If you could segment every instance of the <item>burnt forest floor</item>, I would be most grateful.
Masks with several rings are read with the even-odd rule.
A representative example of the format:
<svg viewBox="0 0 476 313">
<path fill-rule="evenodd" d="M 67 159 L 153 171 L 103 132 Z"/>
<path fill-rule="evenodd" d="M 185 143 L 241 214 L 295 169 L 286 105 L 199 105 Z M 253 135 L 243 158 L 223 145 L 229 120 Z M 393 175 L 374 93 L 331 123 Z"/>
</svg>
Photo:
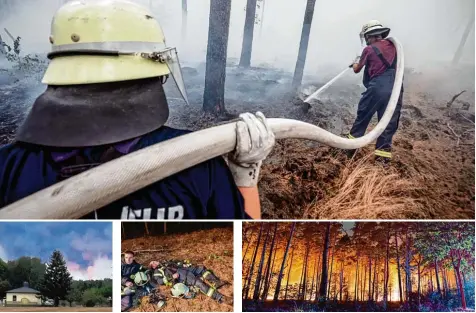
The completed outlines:
<svg viewBox="0 0 476 313">
<path fill-rule="evenodd" d="M 147 266 L 152 261 L 161 261 L 174 259 L 183 260 L 188 260 L 195 265 L 203 265 L 214 272 L 218 277 L 229 283 L 219 289 L 222 294 L 233 299 L 233 227 L 227 228 L 219 228 L 208 230 L 202 230 L 184 234 L 175 234 L 136 238 L 122 241 L 122 251 L 131 250 L 136 252 L 136 261 L 141 264 Z M 183 299 L 173 298 L 170 292 L 170 288 L 162 286 L 159 292 L 166 297 L 166 306 L 160 311 L 175 312 L 233 312 L 233 306 L 225 303 L 220 304 L 208 297 L 200 293 L 193 299 Z M 157 312 L 156 305 L 148 303 L 148 297 L 144 297 L 140 306 L 131 310 L 137 312 Z"/>
<path fill-rule="evenodd" d="M 264 219 L 298 219 L 302 218 L 341 219 L 474 219 L 475 162 L 474 157 L 474 124 L 475 116 L 474 65 L 457 69 L 439 65 L 437 70 L 431 68 L 417 72 L 411 69 L 406 69 L 404 98 L 399 130 L 394 138 L 393 160 L 388 170 L 373 163 L 373 145 L 359 151 L 354 159 L 348 160 L 343 151 L 303 140 L 279 140 L 270 156 L 264 161 L 259 186 Z M 231 60 L 227 72 L 225 97 L 227 116 L 219 118 L 203 112 L 202 107 L 205 66 L 184 67 L 183 73 L 190 101 L 189 107 L 181 101 L 171 82 L 165 85 L 170 108 L 170 117 L 167 124 L 173 127 L 196 130 L 215 125 L 246 111 L 262 111 L 266 116 L 296 119 L 317 125 L 338 135 L 346 134 L 352 125 L 360 95 L 364 90 L 360 83 L 361 75 L 347 74 L 328 89 L 309 107 L 303 106 L 287 91 L 292 79 L 291 74 L 269 67 L 260 67 L 242 70 Z M 45 87 L 39 84 L 41 69 L 28 75 L 5 70 L 0 72 L 0 104 L 2 108 L 0 123 L 0 144 L 10 142 L 16 129 L 34 99 Z M 321 70 L 318 77 L 306 76 L 301 98 L 311 93 L 334 76 L 340 70 Z M 467 90 L 448 107 L 447 103 L 462 90 Z"/>
</svg>

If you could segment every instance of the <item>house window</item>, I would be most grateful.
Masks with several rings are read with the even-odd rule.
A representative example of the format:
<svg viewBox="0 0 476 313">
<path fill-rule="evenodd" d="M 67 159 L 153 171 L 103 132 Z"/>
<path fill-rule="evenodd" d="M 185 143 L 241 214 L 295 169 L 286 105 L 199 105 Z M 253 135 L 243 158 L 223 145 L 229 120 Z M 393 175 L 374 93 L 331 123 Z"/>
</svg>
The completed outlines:
<svg viewBox="0 0 476 313">
<path fill-rule="evenodd" d="M 17 296 L 15 295 L 13 295 L 13 302 L 16 302 L 17 300 Z"/>
</svg>

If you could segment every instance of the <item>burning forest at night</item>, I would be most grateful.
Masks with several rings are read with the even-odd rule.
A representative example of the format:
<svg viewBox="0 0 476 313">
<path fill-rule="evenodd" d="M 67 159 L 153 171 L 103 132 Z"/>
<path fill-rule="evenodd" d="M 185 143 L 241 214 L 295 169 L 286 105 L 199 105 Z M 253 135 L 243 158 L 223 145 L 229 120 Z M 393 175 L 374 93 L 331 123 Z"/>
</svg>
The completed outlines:
<svg viewBox="0 0 476 313">
<path fill-rule="evenodd" d="M 242 284 L 243 311 L 474 311 L 474 223 L 468 222 L 282 222 L 243 223 L 243 271 Z"/>
</svg>

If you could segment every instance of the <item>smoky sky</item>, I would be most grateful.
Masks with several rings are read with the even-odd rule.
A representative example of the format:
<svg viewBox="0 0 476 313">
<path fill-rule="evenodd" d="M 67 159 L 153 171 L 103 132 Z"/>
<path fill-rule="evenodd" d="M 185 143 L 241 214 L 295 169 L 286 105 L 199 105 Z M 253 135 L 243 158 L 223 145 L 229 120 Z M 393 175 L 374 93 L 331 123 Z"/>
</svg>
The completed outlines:
<svg viewBox="0 0 476 313">
<path fill-rule="evenodd" d="M 475 0 L 404 0 L 392 1 L 370 0 L 317 0 L 313 19 L 305 72 L 313 73 L 327 67 L 343 68 L 361 52 L 359 36 L 362 24 L 372 19 L 378 19 L 392 30 L 391 35 L 397 37 L 403 44 L 405 51 L 405 62 L 407 66 L 421 68 L 442 62 L 449 62 L 453 57 L 468 22 L 474 14 Z M 252 59 L 252 66 L 268 65 L 290 71 L 295 67 L 299 44 L 306 0 L 265 0 L 263 17 L 262 12 L 263 1 L 258 1 L 260 6 L 257 10 L 257 22 L 255 26 Z M 182 25 L 181 0 L 135 0 L 145 5 L 151 4 L 152 10 L 163 27 L 168 45 L 177 47 L 183 63 L 204 62 L 206 53 L 208 29 L 209 0 L 188 0 L 188 22 L 186 39 L 182 39 Z M 32 0 L 18 3 L 15 11 L 6 13 L 6 18 L 0 20 L 0 32 L 5 40 L 3 28 L 7 28 L 16 36 L 21 36 L 25 53 L 37 52 L 44 53 L 49 49 L 49 30 L 52 16 L 63 0 Z M 228 58 L 240 58 L 245 13 L 246 0 L 232 0 Z M 474 64 L 474 25 L 462 55 L 462 62 Z"/>
</svg>

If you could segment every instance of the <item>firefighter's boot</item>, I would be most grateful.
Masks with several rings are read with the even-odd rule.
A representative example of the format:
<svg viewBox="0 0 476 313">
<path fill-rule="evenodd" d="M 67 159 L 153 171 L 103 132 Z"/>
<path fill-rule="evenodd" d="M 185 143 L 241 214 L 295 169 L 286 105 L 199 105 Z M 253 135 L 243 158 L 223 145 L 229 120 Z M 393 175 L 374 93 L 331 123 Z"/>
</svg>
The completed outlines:
<svg viewBox="0 0 476 313">
<path fill-rule="evenodd" d="M 224 302 L 224 296 L 217 291 L 216 288 L 212 287 L 208 285 L 203 281 L 199 279 L 197 279 L 194 285 L 204 294 L 220 303 Z"/>
<path fill-rule="evenodd" d="M 223 286 L 227 284 L 228 283 L 221 280 L 212 272 L 208 270 L 207 270 L 202 274 L 202 278 L 207 281 L 210 285 L 216 289 L 218 289 Z"/>
</svg>

